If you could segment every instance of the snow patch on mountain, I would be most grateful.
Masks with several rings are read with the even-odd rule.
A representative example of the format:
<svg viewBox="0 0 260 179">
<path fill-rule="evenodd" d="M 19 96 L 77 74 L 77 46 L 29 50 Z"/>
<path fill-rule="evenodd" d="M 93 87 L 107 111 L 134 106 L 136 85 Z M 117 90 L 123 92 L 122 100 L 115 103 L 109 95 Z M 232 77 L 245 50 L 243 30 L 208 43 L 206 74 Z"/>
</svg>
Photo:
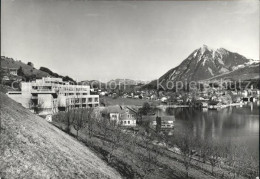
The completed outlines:
<svg viewBox="0 0 260 179">
<path fill-rule="evenodd" d="M 169 79 L 172 79 L 173 77 L 174 74 L 175 76 L 176 71 L 175 69 L 169 77 Z"/>
<path fill-rule="evenodd" d="M 197 51 L 196 51 L 193 56 L 195 58 L 197 54 Z"/>
<path fill-rule="evenodd" d="M 208 59 L 206 56 L 203 60 L 202 65 L 205 66 L 205 63 Z"/>
<path fill-rule="evenodd" d="M 222 59 L 220 58 L 218 58 L 218 62 L 223 65 L 225 65 Z"/>
<path fill-rule="evenodd" d="M 209 73 L 210 72 L 213 77 L 214 75 L 214 74 L 211 68 L 209 66 L 208 68 Z"/>
<path fill-rule="evenodd" d="M 212 56 L 213 60 L 215 58 L 215 54 L 216 52 L 217 51 L 213 50 Z"/>
<path fill-rule="evenodd" d="M 220 70 L 221 73 L 225 73 L 230 71 L 229 70 L 225 68 L 222 67 Z"/>
</svg>

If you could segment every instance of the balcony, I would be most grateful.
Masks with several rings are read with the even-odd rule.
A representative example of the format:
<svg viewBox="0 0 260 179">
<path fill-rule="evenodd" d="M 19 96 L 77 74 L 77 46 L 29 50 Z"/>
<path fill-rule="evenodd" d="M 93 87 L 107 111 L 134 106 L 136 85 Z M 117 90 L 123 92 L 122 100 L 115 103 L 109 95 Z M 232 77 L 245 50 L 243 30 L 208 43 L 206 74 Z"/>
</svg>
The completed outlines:
<svg viewBox="0 0 260 179">
<path fill-rule="evenodd" d="M 51 89 L 33 89 L 32 88 L 31 93 L 46 93 L 44 94 L 56 93 L 55 90 Z"/>
</svg>

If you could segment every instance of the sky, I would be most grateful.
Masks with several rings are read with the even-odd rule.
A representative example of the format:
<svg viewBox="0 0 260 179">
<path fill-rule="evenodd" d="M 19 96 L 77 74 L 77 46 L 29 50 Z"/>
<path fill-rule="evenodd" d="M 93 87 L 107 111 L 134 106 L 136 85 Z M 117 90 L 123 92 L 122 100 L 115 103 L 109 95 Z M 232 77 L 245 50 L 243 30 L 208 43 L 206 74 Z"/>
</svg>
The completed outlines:
<svg viewBox="0 0 260 179">
<path fill-rule="evenodd" d="M 57 0 L 1 0 L 1 55 L 25 62 L 33 62 L 36 68 L 44 66 L 61 75 L 68 75 L 77 80 L 99 80 L 105 82 L 115 78 L 141 80 L 152 80 L 158 78 L 172 68 L 177 66 L 195 50 L 204 44 L 212 48 L 223 48 L 243 55 L 248 58 L 259 60 L 259 1 L 250 0 L 236 1 L 97 1 L 69 0 L 65 1 Z"/>
</svg>

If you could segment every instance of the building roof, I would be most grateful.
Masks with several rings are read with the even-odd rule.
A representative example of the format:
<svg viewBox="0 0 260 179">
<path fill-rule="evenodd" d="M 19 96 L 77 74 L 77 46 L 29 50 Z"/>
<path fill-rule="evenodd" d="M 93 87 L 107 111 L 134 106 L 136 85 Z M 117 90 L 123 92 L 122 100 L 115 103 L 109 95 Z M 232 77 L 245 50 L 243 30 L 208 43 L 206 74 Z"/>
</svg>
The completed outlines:
<svg viewBox="0 0 260 179">
<path fill-rule="evenodd" d="M 211 101 L 210 100 L 209 105 L 216 105 L 220 103 L 219 101 Z"/>
<path fill-rule="evenodd" d="M 125 112 L 121 106 L 117 105 L 113 106 L 108 106 L 106 109 L 108 113 L 117 113 L 121 114 Z"/>
<path fill-rule="evenodd" d="M 175 121 L 175 116 L 171 116 L 167 115 L 165 116 L 157 116 L 162 118 L 160 119 L 163 121 Z M 146 116 L 142 116 L 143 119 L 152 121 L 156 121 L 156 119 L 157 115 L 148 115 Z"/>
</svg>

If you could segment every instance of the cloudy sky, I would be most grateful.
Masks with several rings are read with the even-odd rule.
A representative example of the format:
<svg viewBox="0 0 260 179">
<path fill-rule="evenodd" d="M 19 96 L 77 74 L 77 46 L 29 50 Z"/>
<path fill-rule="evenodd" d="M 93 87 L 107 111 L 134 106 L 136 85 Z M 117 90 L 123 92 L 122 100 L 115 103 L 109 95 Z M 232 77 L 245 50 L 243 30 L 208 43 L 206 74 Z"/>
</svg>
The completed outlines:
<svg viewBox="0 0 260 179">
<path fill-rule="evenodd" d="M 103 81 L 118 78 L 125 78 L 145 80 L 152 80 L 158 78 L 170 69 L 176 66 L 193 51 L 205 44 L 213 48 L 222 47 L 239 53 L 249 58 L 259 59 L 259 1 L 253 1 L 169 1 L 89 1 L 77 0 L 73 1 L 49 0 L 45 1 L 37 0 L 2 0 L 2 20 L 1 54 L 25 62 L 32 61 L 37 68 L 43 66 L 63 75 L 68 75 L 79 80 L 88 80 L 95 79 Z"/>
</svg>

